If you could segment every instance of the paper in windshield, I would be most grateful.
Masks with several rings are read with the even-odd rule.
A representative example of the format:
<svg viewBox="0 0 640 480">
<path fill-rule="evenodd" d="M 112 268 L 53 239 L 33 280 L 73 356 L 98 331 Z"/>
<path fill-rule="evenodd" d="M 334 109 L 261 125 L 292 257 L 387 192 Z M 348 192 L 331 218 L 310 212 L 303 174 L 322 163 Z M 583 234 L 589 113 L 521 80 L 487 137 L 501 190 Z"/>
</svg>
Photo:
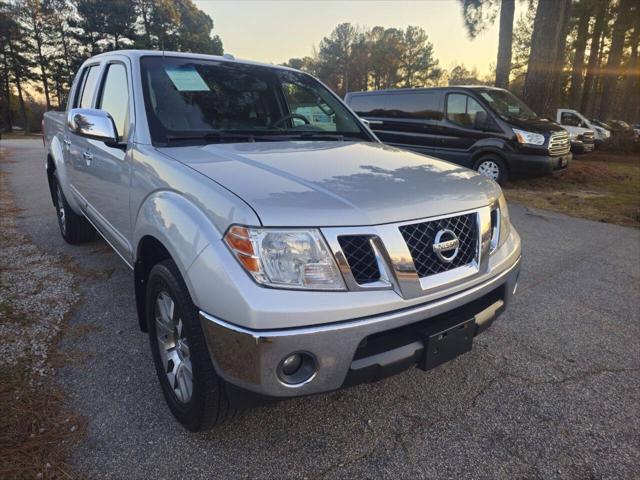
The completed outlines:
<svg viewBox="0 0 640 480">
<path fill-rule="evenodd" d="M 205 92 L 210 90 L 194 66 L 190 65 L 177 67 L 165 67 L 165 71 L 178 91 L 185 92 Z"/>
</svg>

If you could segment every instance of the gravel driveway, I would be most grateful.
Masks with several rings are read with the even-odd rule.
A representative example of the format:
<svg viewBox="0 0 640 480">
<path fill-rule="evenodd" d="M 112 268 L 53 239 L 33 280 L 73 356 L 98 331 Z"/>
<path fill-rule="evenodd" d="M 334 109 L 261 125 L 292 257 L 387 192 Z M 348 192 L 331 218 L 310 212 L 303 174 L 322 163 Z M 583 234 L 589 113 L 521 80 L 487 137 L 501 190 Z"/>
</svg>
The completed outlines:
<svg viewBox="0 0 640 480">
<path fill-rule="evenodd" d="M 86 354 L 86 360 L 60 370 L 59 379 L 77 409 L 89 418 L 87 438 L 73 457 L 79 471 L 91 478 L 511 478 L 640 478 L 640 231 L 511 206 L 512 218 L 523 239 L 524 259 L 518 294 L 510 309 L 488 332 L 477 338 L 472 352 L 428 373 L 415 369 L 380 382 L 320 396 L 290 400 L 243 413 L 222 428 L 203 434 L 188 433 L 172 419 L 163 401 L 152 363 L 147 338 L 137 328 L 131 272 L 102 240 L 80 247 L 70 247 L 61 240 L 46 184 L 41 140 L 3 140 L 0 145 L 15 163 L 1 165 L 11 173 L 9 180 L 19 208 L 18 227 L 39 245 L 84 267 L 79 282 L 83 300 L 71 323 L 82 327 L 87 333 L 65 339 L 62 348 Z"/>
</svg>

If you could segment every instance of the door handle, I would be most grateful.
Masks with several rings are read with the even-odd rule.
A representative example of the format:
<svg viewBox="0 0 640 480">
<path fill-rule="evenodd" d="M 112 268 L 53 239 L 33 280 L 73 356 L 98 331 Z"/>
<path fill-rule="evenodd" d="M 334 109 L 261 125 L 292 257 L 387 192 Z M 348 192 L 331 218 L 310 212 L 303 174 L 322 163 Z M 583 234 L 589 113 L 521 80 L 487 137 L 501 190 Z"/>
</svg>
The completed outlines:
<svg viewBox="0 0 640 480">
<path fill-rule="evenodd" d="M 82 154 L 82 156 L 85 160 L 87 164 L 87 166 L 89 166 L 93 158 L 93 154 L 89 153 L 91 152 L 84 151 Z"/>
</svg>

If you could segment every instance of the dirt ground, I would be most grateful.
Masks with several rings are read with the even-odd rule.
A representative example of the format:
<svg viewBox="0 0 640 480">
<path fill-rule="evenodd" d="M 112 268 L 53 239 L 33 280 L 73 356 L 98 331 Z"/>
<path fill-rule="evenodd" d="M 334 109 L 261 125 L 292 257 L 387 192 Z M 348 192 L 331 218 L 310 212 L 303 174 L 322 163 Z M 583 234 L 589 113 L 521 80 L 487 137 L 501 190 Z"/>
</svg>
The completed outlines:
<svg viewBox="0 0 640 480">
<path fill-rule="evenodd" d="M 568 169 L 548 177 L 510 181 L 505 190 L 508 200 L 534 207 L 551 210 L 577 217 L 593 220 L 640 228 L 640 154 L 621 154 L 598 151 L 587 155 L 575 156 Z"/>
</svg>

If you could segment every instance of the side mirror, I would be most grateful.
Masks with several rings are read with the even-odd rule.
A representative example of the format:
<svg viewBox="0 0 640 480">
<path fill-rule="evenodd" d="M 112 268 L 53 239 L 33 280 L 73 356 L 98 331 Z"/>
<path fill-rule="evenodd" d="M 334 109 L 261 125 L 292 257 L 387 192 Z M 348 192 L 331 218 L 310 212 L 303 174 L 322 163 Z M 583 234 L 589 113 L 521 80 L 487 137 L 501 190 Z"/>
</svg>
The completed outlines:
<svg viewBox="0 0 640 480">
<path fill-rule="evenodd" d="M 67 119 L 68 127 L 71 132 L 84 137 L 102 141 L 106 143 L 114 146 L 118 144 L 118 134 L 112 117 L 106 111 L 95 109 L 73 109 L 69 111 Z"/>
<path fill-rule="evenodd" d="M 485 130 L 488 126 L 488 117 L 486 112 L 482 111 L 477 111 L 474 120 L 474 129 L 481 130 Z"/>
</svg>

